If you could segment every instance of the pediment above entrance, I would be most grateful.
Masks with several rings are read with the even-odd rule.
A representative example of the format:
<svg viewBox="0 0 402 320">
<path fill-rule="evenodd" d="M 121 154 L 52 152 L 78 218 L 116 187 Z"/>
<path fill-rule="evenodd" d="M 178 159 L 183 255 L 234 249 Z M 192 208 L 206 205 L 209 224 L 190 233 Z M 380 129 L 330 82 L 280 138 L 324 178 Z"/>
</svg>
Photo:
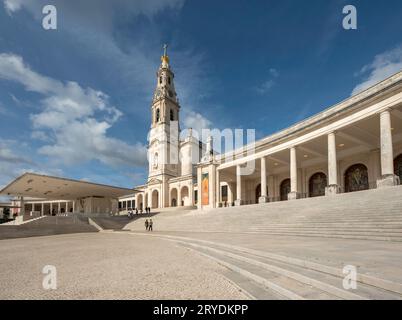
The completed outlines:
<svg viewBox="0 0 402 320">
<path fill-rule="evenodd" d="M 161 180 L 153 178 L 154 179 L 150 179 L 147 184 L 150 185 L 161 184 L 162 182 Z"/>
</svg>

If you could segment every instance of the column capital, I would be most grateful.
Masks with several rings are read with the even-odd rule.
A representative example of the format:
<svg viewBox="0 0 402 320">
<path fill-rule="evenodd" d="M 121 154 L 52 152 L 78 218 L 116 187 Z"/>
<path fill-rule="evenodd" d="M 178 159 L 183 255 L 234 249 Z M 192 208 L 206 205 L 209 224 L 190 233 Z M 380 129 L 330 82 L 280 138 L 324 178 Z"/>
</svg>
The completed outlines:
<svg viewBox="0 0 402 320">
<path fill-rule="evenodd" d="M 389 107 L 383 110 L 378 112 L 378 114 L 381 114 L 379 115 L 389 113 L 393 110 Z"/>
</svg>

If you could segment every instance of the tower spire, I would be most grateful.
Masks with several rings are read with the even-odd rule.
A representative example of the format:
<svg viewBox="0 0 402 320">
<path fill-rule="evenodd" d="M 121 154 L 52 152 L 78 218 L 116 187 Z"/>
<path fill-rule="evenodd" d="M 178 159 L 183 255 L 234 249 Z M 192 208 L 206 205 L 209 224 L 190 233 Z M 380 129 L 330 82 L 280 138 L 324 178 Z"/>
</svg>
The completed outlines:
<svg viewBox="0 0 402 320">
<path fill-rule="evenodd" d="M 165 68 L 169 68 L 169 58 L 167 54 L 167 50 L 168 46 L 169 45 L 165 44 L 163 46 L 163 56 L 161 57 L 162 67 Z"/>
</svg>

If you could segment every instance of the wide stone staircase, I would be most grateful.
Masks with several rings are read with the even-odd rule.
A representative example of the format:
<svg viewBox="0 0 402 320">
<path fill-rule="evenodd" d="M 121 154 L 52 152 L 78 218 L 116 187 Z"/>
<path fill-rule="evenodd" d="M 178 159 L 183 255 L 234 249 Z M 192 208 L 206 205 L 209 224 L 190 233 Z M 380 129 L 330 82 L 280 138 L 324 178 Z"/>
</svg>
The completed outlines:
<svg viewBox="0 0 402 320">
<path fill-rule="evenodd" d="M 269 250 L 253 249 L 220 241 L 214 241 L 174 235 L 143 232 L 145 233 L 135 233 L 135 237 L 155 237 L 174 242 L 208 258 L 227 268 L 226 277 L 238 286 L 253 299 L 281 300 L 285 299 L 294 300 L 336 300 L 340 299 L 351 300 L 387 300 L 402 299 L 402 285 L 394 273 L 384 274 L 380 268 L 380 274 L 373 272 L 368 272 L 363 266 L 359 266 L 357 271 L 356 286 L 352 289 L 344 287 L 344 277 L 342 260 L 335 264 L 316 257 L 303 258 L 294 256 L 287 253 L 276 253 Z"/>
<path fill-rule="evenodd" d="M 388 188 L 371 190 L 336 195 L 332 197 L 321 197 L 254 205 L 206 210 L 183 211 L 178 214 L 166 214 L 162 213 L 153 217 L 155 231 L 205 232 L 215 232 L 265 234 L 283 236 L 325 237 L 336 238 L 393 241 L 402 241 L 402 186 Z M 125 230 L 144 231 L 144 220 L 150 217 L 144 217 L 126 225 Z"/>
</svg>

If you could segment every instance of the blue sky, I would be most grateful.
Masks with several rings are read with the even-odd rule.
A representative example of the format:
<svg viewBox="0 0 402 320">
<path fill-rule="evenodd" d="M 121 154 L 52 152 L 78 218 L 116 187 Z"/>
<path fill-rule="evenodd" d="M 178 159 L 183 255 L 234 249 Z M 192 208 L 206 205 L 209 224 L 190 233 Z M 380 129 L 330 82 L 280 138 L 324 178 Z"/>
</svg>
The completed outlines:
<svg viewBox="0 0 402 320">
<path fill-rule="evenodd" d="M 150 105 L 163 43 L 168 43 L 171 65 L 175 73 L 176 88 L 182 107 L 181 113 L 182 127 L 241 128 L 256 129 L 257 138 L 271 134 L 326 108 L 402 69 L 402 2 L 398 0 L 376 1 L 308 0 L 257 1 L 109 0 L 64 1 L 58 0 L 1 0 L 0 13 L 0 187 L 25 171 L 32 171 L 128 187 L 144 183 L 147 175 L 146 156 L 147 135 L 150 124 Z M 45 4 L 54 4 L 58 11 L 58 30 L 45 31 L 42 27 L 42 9 Z M 342 8 L 349 3 L 357 6 L 358 30 L 342 29 Z"/>
</svg>

